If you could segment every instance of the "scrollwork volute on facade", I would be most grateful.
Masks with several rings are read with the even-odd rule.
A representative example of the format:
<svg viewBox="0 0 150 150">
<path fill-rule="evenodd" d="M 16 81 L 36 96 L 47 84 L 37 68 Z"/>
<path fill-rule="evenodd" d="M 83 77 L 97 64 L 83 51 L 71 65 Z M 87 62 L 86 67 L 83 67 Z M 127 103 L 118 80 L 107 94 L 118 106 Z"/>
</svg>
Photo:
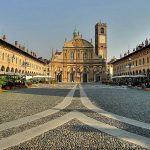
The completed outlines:
<svg viewBox="0 0 150 150">
<path fill-rule="evenodd" d="M 73 68 L 73 72 L 76 72 L 76 68 L 74 66 Z"/>
<path fill-rule="evenodd" d="M 77 72 L 80 73 L 80 68 L 77 68 Z"/>
<path fill-rule="evenodd" d="M 80 71 L 83 72 L 83 68 L 81 66 Z"/>
<path fill-rule="evenodd" d="M 96 72 L 97 72 L 97 67 L 93 67 L 93 71 Z"/>
<path fill-rule="evenodd" d="M 84 67 L 83 70 L 83 72 L 87 72 L 85 73 L 89 72 L 89 67 Z"/>
<path fill-rule="evenodd" d="M 67 72 L 70 72 L 71 68 L 69 67 L 67 67 Z"/>
<path fill-rule="evenodd" d="M 55 72 L 58 74 L 60 74 L 61 73 L 63 69 L 59 67 L 60 68 L 55 68 Z"/>
<path fill-rule="evenodd" d="M 99 72 L 102 72 L 102 68 L 101 65 L 98 69 Z"/>
<path fill-rule="evenodd" d="M 59 68 L 59 70 L 61 73 L 63 69 L 61 68 Z"/>
</svg>

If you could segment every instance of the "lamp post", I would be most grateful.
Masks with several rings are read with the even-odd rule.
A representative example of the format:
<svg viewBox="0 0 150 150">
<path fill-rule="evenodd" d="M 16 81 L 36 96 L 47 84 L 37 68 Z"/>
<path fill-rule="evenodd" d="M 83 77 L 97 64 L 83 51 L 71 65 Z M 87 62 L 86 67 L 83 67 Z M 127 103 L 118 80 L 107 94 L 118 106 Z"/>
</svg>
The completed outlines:
<svg viewBox="0 0 150 150">
<path fill-rule="evenodd" d="M 25 81 L 26 79 L 26 69 L 29 65 L 30 64 L 26 61 L 26 57 L 25 60 L 22 65 L 24 68 L 25 66 Z"/>
<path fill-rule="evenodd" d="M 128 82 L 129 80 L 129 85 L 131 85 L 131 79 L 132 81 L 131 76 L 131 68 L 135 67 L 134 66 L 131 61 L 133 60 L 130 58 L 128 60 L 128 65 L 127 63 L 126 68 L 130 69 L 129 70 L 129 77 Z"/>
<path fill-rule="evenodd" d="M 49 63 L 48 66 L 48 82 L 50 85 L 50 61 L 47 63 Z"/>
</svg>

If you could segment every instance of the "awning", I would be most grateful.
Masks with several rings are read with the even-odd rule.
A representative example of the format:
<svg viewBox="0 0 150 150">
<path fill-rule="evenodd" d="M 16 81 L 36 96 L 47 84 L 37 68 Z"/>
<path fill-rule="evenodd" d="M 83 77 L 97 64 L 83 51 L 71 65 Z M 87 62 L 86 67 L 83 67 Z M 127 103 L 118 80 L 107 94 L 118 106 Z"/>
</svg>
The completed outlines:
<svg viewBox="0 0 150 150">
<path fill-rule="evenodd" d="M 5 73 L 5 71 L 0 71 L 0 75 L 4 75 Z"/>
<path fill-rule="evenodd" d="M 144 77 L 148 77 L 145 75 L 124 75 L 120 76 L 113 76 L 112 79 L 121 78 L 135 78 Z"/>
<path fill-rule="evenodd" d="M 4 75 L 17 76 L 21 76 L 22 74 L 21 73 L 17 73 L 11 72 L 0 71 L 0 75 Z"/>
<path fill-rule="evenodd" d="M 51 78 L 51 76 L 47 76 L 38 75 L 34 76 L 32 77 L 34 78 Z"/>
</svg>

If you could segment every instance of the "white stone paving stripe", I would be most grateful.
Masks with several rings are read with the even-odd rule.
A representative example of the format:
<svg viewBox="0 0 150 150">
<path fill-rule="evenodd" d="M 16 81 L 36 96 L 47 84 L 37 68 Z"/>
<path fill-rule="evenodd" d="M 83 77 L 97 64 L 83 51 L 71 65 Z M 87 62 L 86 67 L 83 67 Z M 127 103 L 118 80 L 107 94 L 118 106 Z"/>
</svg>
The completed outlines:
<svg viewBox="0 0 150 150">
<path fill-rule="evenodd" d="M 92 103 L 88 97 L 87 96 L 85 92 L 84 91 L 83 87 L 81 85 L 80 87 L 80 91 L 81 101 L 84 106 L 93 111 L 99 114 L 112 119 L 117 120 L 121 122 L 129 124 L 135 126 L 150 130 L 150 124 L 148 123 L 141 122 L 133 119 L 128 118 L 121 116 L 111 113 L 99 108 L 92 104 Z"/>
<path fill-rule="evenodd" d="M 90 126 L 108 134 L 114 136 L 118 138 L 137 145 L 141 146 L 145 148 L 150 148 L 150 139 L 145 137 L 128 132 L 106 124 L 98 121 L 87 116 L 79 112 L 73 111 L 63 116 L 48 122 L 42 125 L 30 129 L 3 139 L 1 140 L 0 141 L 0 150 L 1 150 L 14 146 L 19 145 L 19 144 L 29 140 L 46 132 L 60 126 L 69 121 L 76 118 L 77 119 L 85 124 L 89 125 Z"/>
<path fill-rule="evenodd" d="M 71 104 L 73 97 L 76 87 L 76 84 L 73 88 L 67 95 L 62 102 L 57 105 L 54 107 L 45 111 L 29 116 L 25 117 L 15 120 L 8 122 L 7 122 L 0 124 L 0 131 L 6 130 L 11 128 L 15 127 L 31 122 L 44 117 L 51 115 L 58 112 L 66 107 Z"/>
<path fill-rule="evenodd" d="M 80 113 L 79 115 L 78 113 L 78 120 L 79 120 L 85 124 L 86 124 L 103 132 L 116 137 L 125 141 L 138 145 L 142 147 L 147 148 L 149 149 L 150 147 L 150 138 L 142 137 L 144 136 L 137 135 L 133 133 L 128 132 L 113 126 L 111 126 L 107 124 L 103 123 L 89 117 L 85 116 L 85 115 Z"/>
</svg>

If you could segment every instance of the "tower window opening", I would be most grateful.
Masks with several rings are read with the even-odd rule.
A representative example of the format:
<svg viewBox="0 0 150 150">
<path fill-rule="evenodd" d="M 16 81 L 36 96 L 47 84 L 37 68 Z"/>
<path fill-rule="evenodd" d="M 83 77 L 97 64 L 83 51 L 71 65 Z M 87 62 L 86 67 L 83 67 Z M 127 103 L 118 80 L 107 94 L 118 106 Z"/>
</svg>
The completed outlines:
<svg viewBox="0 0 150 150">
<path fill-rule="evenodd" d="M 104 28 L 101 28 L 100 30 L 103 35 L 104 33 Z"/>
</svg>

